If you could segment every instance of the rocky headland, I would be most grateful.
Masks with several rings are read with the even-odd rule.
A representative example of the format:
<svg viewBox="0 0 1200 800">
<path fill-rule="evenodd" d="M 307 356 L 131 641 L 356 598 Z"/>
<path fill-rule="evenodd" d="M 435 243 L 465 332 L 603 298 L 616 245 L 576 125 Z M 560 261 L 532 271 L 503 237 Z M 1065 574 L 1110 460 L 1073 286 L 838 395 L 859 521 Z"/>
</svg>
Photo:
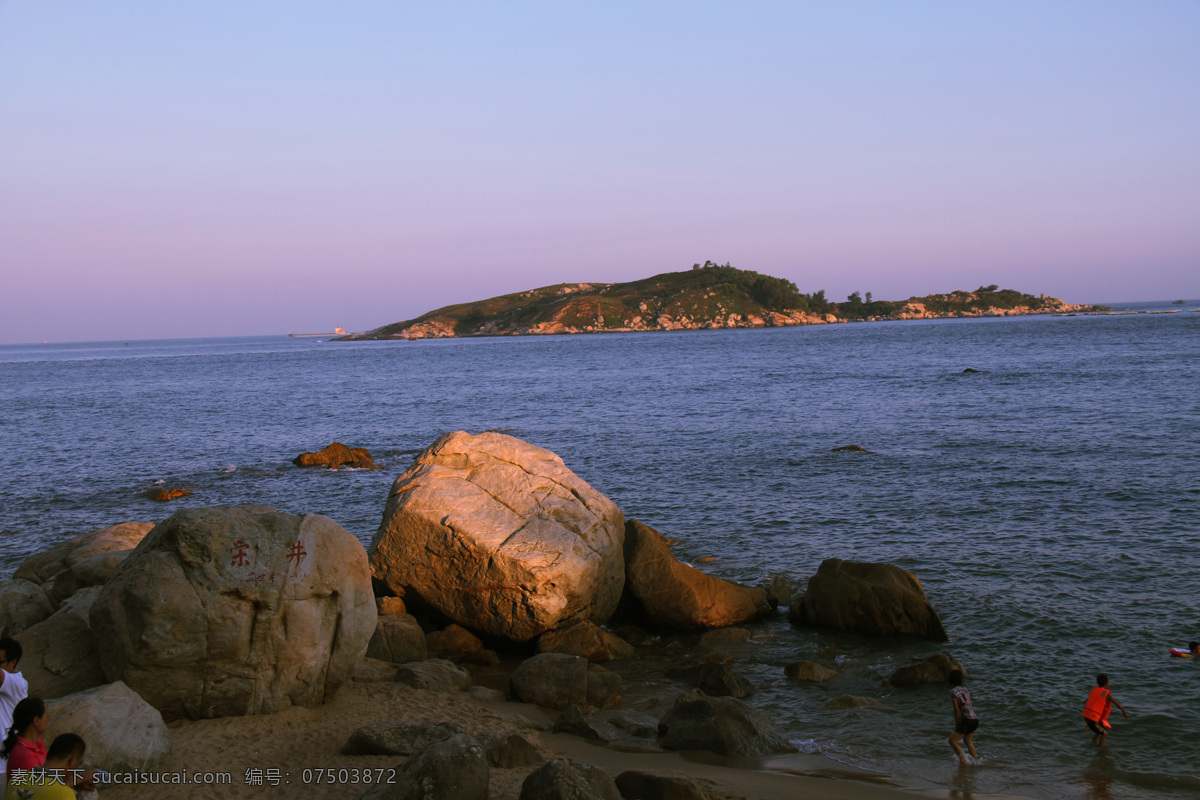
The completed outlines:
<svg viewBox="0 0 1200 800">
<path fill-rule="evenodd" d="M 705 750 L 723 757 L 765 759 L 792 749 L 768 711 L 752 705 L 756 688 L 726 649 L 746 645 L 752 634 L 742 626 L 791 606 L 791 623 L 874 637 L 944 642 L 947 634 L 916 576 L 890 565 L 826 560 L 799 592 L 782 575 L 762 586 L 739 585 L 682 563 L 671 553 L 671 540 L 631 518 L 548 451 L 505 434 L 453 432 L 436 440 L 392 484 L 381 524 L 368 549 L 333 520 L 314 514 L 290 515 L 265 506 L 184 508 L 161 523 L 126 523 L 66 540 L 28 559 L 0 588 L 0 635 L 18 637 L 31 694 L 51 701 L 51 733 L 73 730 L 98 743 L 90 765 L 111 770 L 235 769 L 234 786 L 199 786 L 189 797 L 250 797 L 263 788 L 261 766 L 288 769 L 294 783 L 320 767 L 388 773 L 394 784 L 348 786 L 333 778 L 312 797 L 550 798 L 572 792 L 591 797 L 711 797 L 791 797 L 804 779 L 779 775 L 757 778 L 681 761 L 675 752 Z M 640 657 L 657 637 L 691 631 L 698 644 L 660 677 L 679 688 L 671 700 L 633 703 L 617 665 Z M 781 669 L 778 681 L 830 682 L 851 662 L 831 651 Z M 890 686 L 940 682 L 958 662 L 940 651 L 895 671 Z M 840 783 L 835 791 L 817 781 L 802 788 L 813 797 L 903 797 L 892 788 Z M 119 786 L 105 791 L 114 798 L 156 797 L 157 786 Z M 878 699 L 845 696 L 836 708 L 877 707 Z"/>
<path fill-rule="evenodd" d="M 868 321 L 1007 316 L 1104 311 L 1107 307 L 1071 304 L 1043 294 L 1035 296 L 993 286 L 895 301 L 864 299 L 856 292 L 841 303 L 829 302 L 822 291 L 806 294 L 784 279 L 709 262 L 686 271 L 666 273 L 627 283 L 564 283 L 437 309 L 416 318 L 341 337 L 336 340 L 418 339 L 481 336 L 536 335 L 777 327 Z"/>
</svg>

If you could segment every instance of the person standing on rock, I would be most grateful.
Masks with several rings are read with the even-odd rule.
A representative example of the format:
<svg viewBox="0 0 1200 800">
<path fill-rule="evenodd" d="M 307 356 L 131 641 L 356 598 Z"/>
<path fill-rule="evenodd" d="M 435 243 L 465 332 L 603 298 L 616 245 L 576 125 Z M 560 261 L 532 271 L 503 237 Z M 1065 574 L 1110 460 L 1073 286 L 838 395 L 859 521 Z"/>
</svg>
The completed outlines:
<svg viewBox="0 0 1200 800">
<path fill-rule="evenodd" d="M 959 743 L 959 738 L 963 740 L 972 759 L 979 758 L 973 743 L 974 733 L 980 722 L 973 707 L 969 692 L 963 685 L 963 671 L 956 669 L 951 671 L 948 677 L 956 727 L 948 740 L 962 766 L 970 764 Z"/>
</svg>

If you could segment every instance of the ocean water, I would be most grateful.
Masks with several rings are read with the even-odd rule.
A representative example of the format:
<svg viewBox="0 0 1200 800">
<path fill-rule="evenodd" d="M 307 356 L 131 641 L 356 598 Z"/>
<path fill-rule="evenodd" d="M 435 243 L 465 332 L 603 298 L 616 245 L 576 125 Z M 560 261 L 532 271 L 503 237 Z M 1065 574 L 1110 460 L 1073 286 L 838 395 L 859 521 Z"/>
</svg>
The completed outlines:
<svg viewBox="0 0 1200 800">
<path fill-rule="evenodd" d="M 781 573 L 800 586 L 826 557 L 891 562 L 917 574 L 950 633 L 946 646 L 795 630 L 780 616 L 755 625 L 751 641 L 731 649 L 738 669 L 759 686 L 751 702 L 774 718 L 801 747 L 916 787 L 1059 798 L 1193 797 L 1200 793 L 1200 660 L 1168 659 L 1166 649 L 1200 637 L 1200 313 L 1181 313 L 892 322 L 780 329 L 396 342 L 337 343 L 276 337 L 0 347 L 0 577 L 8 577 L 25 556 L 66 537 L 118 522 L 161 519 L 180 507 L 251 502 L 331 516 L 368 544 L 379 523 L 390 482 L 443 431 L 499 429 L 554 451 L 576 472 L 633 516 L 680 540 L 676 553 L 715 575 L 753 583 Z M 976 738 L 983 765 L 959 771 L 947 743 L 952 717 L 945 687 L 892 690 L 881 681 L 897 664 L 944 648 L 964 663 L 982 724 Z M 637 687 L 626 696 L 680 691 L 661 671 L 688 651 L 695 637 L 670 637 L 620 669 Z M 1107 750 L 1092 749 L 1079 712 L 1098 671 L 1105 671 L 1131 719 L 1116 714 Z M 291 457 L 335 441 L 370 448 L 382 470 L 311 471 L 292 467 Z M 782 667 L 831 646 L 841 648 L 844 671 L 827 685 L 805 685 L 785 680 Z M 880 698 L 885 710 L 822 711 L 821 702 L 844 693 Z M 192 488 L 193 495 L 166 505 L 141 497 L 157 481 Z M 1179 310 L 1179 306 L 1143 304 L 1133 310 Z M 871 453 L 831 452 L 852 443 Z"/>
</svg>

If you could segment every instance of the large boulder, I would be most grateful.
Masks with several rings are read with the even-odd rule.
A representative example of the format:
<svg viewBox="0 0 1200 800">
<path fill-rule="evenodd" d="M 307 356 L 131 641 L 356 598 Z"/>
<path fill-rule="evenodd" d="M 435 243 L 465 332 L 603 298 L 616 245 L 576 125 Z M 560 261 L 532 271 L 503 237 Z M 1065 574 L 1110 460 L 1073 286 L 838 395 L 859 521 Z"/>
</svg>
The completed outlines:
<svg viewBox="0 0 1200 800">
<path fill-rule="evenodd" d="M 809 581 L 805 593 L 794 596 L 789 609 L 789 619 L 796 624 L 870 635 L 913 635 L 936 641 L 944 641 L 948 638 L 937 613 L 929 602 L 920 581 L 912 574 L 891 564 L 853 562 L 827 558 Z"/>
<path fill-rule="evenodd" d="M 708 575 L 675 559 L 661 533 L 635 520 L 626 523 L 625 548 L 626 579 L 628 592 L 637 600 L 649 622 L 661 628 L 694 629 L 732 626 L 768 613 L 770 609 L 764 589 L 747 587 Z"/>
<path fill-rule="evenodd" d="M 786 665 L 784 671 L 786 676 L 795 680 L 810 682 L 825 682 L 831 680 L 839 674 L 837 670 L 810 660 L 803 660 Z"/>
<path fill-rule="evenodd" d="M 967 672 L 957 660 L 945 652 L 939 652 L 923 659 L 915 659 L 909 663 L 894 670 L 887 682 L 893 686 L 902 687 L 924 684 L 938 684 L 947 683 L 951 671 L 958 670 L 962 672 L 964 678 L 968 677 Z"/>
<path fill-rule="evenodd" d="M 216 507 L 181 510 L 155 528 L 107 582 L 89 615 L 107 678 L 124 681 L 168 718 L 203 718 L 269 713 L 294 705 L 310 707 L 323 703 L 353 674 L 364 655 L 376 625 L 376 611 L 366 554 L 356 538 L 329 518 L 313 515 L 295 516 L 260 507 Z"/>
<path fill-rule="evenodd" d="M 428 745 L 397 767 L 395 783 L 378 783 L 362 796 L 362 800 L 488 800 L 490 771 L 484 747 L 475 739 L 463 734 L 458 734 Z"/>
<path fill-rule="evenodd" d="M 519 800 L 599 800 L 623 800 L 621 795 L 612 777 L 604 770 L 587 763 L 565 758 L 559 758 L 547 762 L 527 776 L 522 785 Z"/>
<path fill-rule="evenodd" d="M 743 702 L 733 697 L 691 697 L 684 695 L 659 721 L 659 743 L 663 748 L 673 750 L 707 750 L 721 755 L 738 756 L 760 756 L 785 751 L 789 746 L 779 728 L 762 714 Z"/>
<path fill-rule="evenodd" d="M 22 631 L 18 638 L 24 653 L 20 666 L 29 686 L 29 695 L 44 699 L 59 698 L 109 683 L 103 668 L 97 649 L 97 643 L 89 624 L 91 606 L 101 591 L 99 586 L 81 591 L 69 598 L 58 611 L 46 619 Z"/>
<path fill-rule="evenodd" d="M 623 639 L 586 620 L 574 620 L 561 627 L 543 634 L 538 639 L 537 648 L 539 652 L 551 652 L 566 653 L 583 657 L 595 662 L 633 658 L 636 654 L 634 647 Z"/>
<path fill-rule="evenodd" d="M 408 601 L 418 599 L 473 632 L 524 643 L 574 616 L 602 623 L 612 614 L 620 598 L 624 579 L 622 556 L 624 518 L 618 507 L 570 471 L 556 454 L 494 431 L 476 435 L 456 431 L 438 438 L 393 484 L 382 523 L 369 548 L 373 576 Z"/>
<path fill-rule="evenodd" d="M 59 734 L 68 732 L 80 735 L 87 744 L 86 761 L 108 771 L 135 772 L 153 769 L 171 750 L 170 735 L 160 713 L 123 683 L 118 681 L 48 702 L 48 728 L 43 738 L 48 742 Z"/>
<path fill-rule="evenodd" d="M 48 618 L 54 611 L 54 607 L 40 586 L 28 580 L 14 579 L 0 581 L 0 638 L 14 636 L 27 628 Z"/>
<path fill-rule="evenodd" d="M 120 562 L 124 560 L 154 526 L 151 522 L 129 522 L 101 529 L 70 538 L 28 558 L 14 572 L 14 579 L 27 580 L 42 586 L 53 606 L 57 607 L 59 603 L 81 588 L 103 584 Z"/>
<path fill-rule="evenodd" d="M 518 700 L 557 709 L 561 709 L 572 703 L 583 704 L 588 700 L 588 661 L 580 656 L 555 653 L 544 653 L 533 656 L 517 666 L 510 678 L 511 694 Z"/>
<path fill-rule="evenodd" d="M 368 450 L 364 448 L 351 448 L 339 442 L 335 442 L 318 451 L 303 453 L 292 460 L 295 465 L 303 467 L 324 467 L 336 469 L 343 466 L 364 469 L 377 469 L 372 457 Z"/>
<path fill-rule="evenodd" d="M 424 660 L 427 656 L 426 635 L 415 618 L 410 615 L 402 614 L 380 614 L 377 619 L 375 630 L 368 645 L 367 657 L 394 663 L 402 663 Z"/>
</svg>

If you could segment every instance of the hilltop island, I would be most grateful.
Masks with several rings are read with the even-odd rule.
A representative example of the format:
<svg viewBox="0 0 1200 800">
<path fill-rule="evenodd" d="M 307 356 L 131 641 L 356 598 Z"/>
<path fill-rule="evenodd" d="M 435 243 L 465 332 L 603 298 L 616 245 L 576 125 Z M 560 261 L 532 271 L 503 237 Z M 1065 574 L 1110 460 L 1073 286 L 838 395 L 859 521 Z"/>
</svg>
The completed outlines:
<svg viewBox="0 0 1200 800">
<path fill-rule="evenodd" d="M 826 300 L 823 290 L 809 294 L 801 293 L 792 281 L 708 262 L 685 271 L 664 273 L 636 281 L 621 283 L 564 283 L 437 309 L 418 317 L 337 339 L 342 340 L 412 339 L 490 336 L 659 331 L 790 326 L 859 321 L 898 320 L 1083 312 L 1109 310 L 1102 306 L 1073 305 L 1043 294 L 1036 296 L 990 286 L 897 301 L 873 300 L 870 292 L 864 300 L 857 291 L 840 304 Z"/>
</svg>

